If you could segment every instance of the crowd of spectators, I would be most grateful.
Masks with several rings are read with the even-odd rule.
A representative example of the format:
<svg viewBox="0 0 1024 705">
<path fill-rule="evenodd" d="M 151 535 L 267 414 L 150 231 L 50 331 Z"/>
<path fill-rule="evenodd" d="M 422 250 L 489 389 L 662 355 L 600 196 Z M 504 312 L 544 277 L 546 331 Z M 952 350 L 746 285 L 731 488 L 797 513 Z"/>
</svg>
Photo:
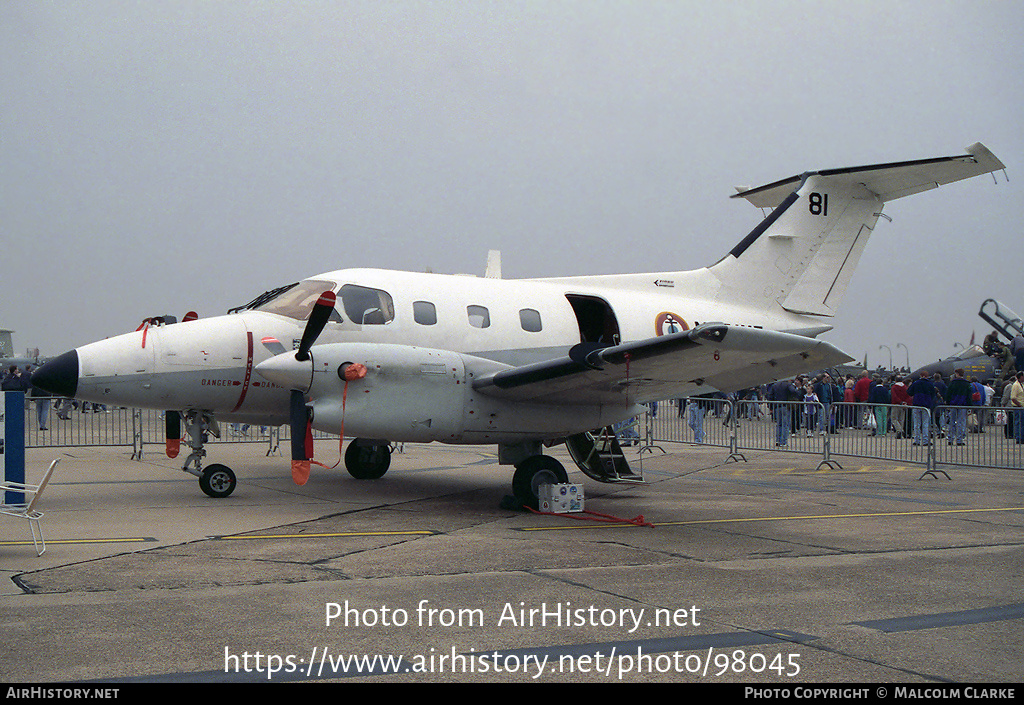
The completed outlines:
<svg viewBox="0 0 1024 705">
<path fill-rule="evenodd" d="M 968 377 L 963 369 L 957 369 L 948 380 L 938 373 L 921 372 L 916 376 L 899 372 L 862 372 L 857 376 L 826 371 L 813 376 L 803 375 L 730 394 L 710 394 L 677 403 L 680 417 L 685 416 L 698 443 L 703 441 L 704 412 L 715 407 L 715 399 L 729 399 L 742 402 L 737 411 L 750 420 L 770 414 L 775 422 L 775 446 L 785 447 L 792 433 L 815 434 L 837 433 L 844 428 L 862 429 L 870 436 L 894 435 L 898 438 L 912 438 L 912 445 L 927 445 L 936 438 L 945 438 L 949 445 L 966 445 L 968 433 L 986 433 L 998 428 L 1011 440 L 1024 444 L 1024 373 L 1013 373 L 1008 379 Z"/>
</svg>

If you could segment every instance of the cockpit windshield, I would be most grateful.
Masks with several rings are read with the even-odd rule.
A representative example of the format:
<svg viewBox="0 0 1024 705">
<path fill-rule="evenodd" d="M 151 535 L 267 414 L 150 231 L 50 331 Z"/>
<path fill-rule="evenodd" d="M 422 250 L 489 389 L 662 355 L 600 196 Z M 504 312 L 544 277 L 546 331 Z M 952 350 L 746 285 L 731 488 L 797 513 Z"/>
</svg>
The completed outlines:
<svg viewBox="0 0 1024 705">
<path fill-rule="evenodd" d="M 333 291 L 336 285 L 332 282 L 320 280 L 307 280 L 266 292 L 249 303 L 232 311 L 245 309 L 250 310 L 255 310 L 282 315 L 299 320 L 306 320 L 318 298 L 323 292 L 329 290 Z M 341 315 L 336 310 L 331 313 L 330 321 L 341 322 Z"/>
<path fill-rule="evenodd" d="M 965 360 L 981 356 L 985 354 L 982 348 L 977 345 L 972 345 L 954 356 L 954 359 Z"/>
<path fill-rule="evenodd" d="M 299 320 L 307 320 L 314 305 L 320 295 L 327 290 L 334 291 L 337 286 L 335 282 L 320 280 L 307 280 L 267 291 L 245 305 L 231 309 L 229 314 L 244 310 L 255 310 L 282 315 Z M 332 311 L 329 321 L 341 324 L 344 320 L 341 311 L 354 323 L 361 325 L 385 325 L 394 320 L 395 315 L 393 299 L 389 293 L 379 289 L 353 284 L 345 284 L 338 292 L 337 308 Z"/>
</svg>

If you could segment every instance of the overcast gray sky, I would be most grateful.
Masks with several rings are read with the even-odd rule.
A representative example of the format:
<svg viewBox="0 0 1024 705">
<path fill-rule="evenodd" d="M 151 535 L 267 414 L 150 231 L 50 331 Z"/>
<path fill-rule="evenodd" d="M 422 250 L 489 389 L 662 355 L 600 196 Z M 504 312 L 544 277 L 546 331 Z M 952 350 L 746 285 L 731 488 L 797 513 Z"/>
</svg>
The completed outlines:
<svg viewBox="0 0 1024 705">
<path fill-rule="evenodd" d="M 16 351 L 38 346 L 46 356 L 136 327 L 143 317 L 167 313 L 217 315 L 272 287 L 332 269 L 361 266 L 483 274 L 488 249 L 501 249 L 505 278 L 689 269 L 714 263 L 759 222 L 761 211 L 730 197 L 735 185 L 759 185 L 808 170 L 960 154 L 965 145 L 981 140 L 1008 166 L 1009 183 L 986 176 L 890 203 L 870 243 L 827 340 L 872 365 L 907 357 L 917 366 L 954 352 L 954 344 L 988 332 L 976 311 L 991 296 L 1024 314 L 1024 247 L 1019 220 L 1024 207 L 1024 4 L 1017 2 L 395 2 L 7 1 L 0 4 L 0 222 L 3 238 L 0 327 L 13 328 Z"/>
</svg>

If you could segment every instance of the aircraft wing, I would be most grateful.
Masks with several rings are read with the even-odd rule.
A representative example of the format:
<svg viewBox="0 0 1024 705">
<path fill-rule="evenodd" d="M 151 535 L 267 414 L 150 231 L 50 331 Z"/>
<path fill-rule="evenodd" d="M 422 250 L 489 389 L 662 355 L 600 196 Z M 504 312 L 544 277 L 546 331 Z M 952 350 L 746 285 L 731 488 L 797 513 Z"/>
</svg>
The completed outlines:
<svg viewBox="0 0 1024 705">
<path fill-rule="evenodd" d="M 850 357 L 828 343 L 804 336 L 708 322 L 689 331 L 587 351 L 586 343 L 575 347 L 565 357 L 491 373 L 474 380 L 474 389 L 487 395 L 526 402 L 565 404 L 612 404 L 639 403 L 680 397 L 712 390 L 732 391 L 851 361 Z"/>
<path fill-rule="evenodd" d="M 893 163 L 825 170 L 792 177 L 752 189 L 742 188 L 731 198 L 743 198 L 760 208 L 775 208 L 787 197 L 799 188 L 805 177 L 814 174 L 833 177 L 845 177 L 852 183 L 862 184 L 884 202 L 918 193 L 946 184 L 1006 168 L 1002 162 L 981 143 L 976 143 L 965 148 L 966 154 L 962 155 Z"/>
</svg>

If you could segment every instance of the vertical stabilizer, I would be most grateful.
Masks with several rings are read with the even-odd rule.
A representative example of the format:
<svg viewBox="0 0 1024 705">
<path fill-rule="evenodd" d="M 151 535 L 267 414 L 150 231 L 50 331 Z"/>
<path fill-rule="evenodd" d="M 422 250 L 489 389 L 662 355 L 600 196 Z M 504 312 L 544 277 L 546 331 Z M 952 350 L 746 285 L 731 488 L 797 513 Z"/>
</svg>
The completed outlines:
<svg viewBox="0 0 1024 705">
<path fill-rule="evenodd" d="M 744 198 L 759 208 L 772 208 L 773 212 L 724 258 L 708 269 L 719 281 L 718 300 L 738 302 L 768 312 L 778 307 L 792 313 L 834 317 L 856 266 L 886 202 L 968 178 L 1004 169 L 1002 162 L 978 142 L 966 148 L 966 155 L 819 171 L 793 177 L 753 189 L 742 189 L 732 197 Z"/>
<path fill-rule="evenodd" d="M 881 211 L 882 201 L 862 184 L 847 183 L 819 175 L 806 175 L 800 184 L 773 212 L 722 260 L 709 269 L 722 283 L 718 296 L 723 300 L 740 301 L 752 307 L 769 310 L 777 306 L 793 313 L 834 316 L 855 268 Z"/>
<path fill-rule="evenodd" d="M 0 357 L 14 357 L 12 335 L 14 331 L 6 329 L 0 329 Z"/>
</svg>

